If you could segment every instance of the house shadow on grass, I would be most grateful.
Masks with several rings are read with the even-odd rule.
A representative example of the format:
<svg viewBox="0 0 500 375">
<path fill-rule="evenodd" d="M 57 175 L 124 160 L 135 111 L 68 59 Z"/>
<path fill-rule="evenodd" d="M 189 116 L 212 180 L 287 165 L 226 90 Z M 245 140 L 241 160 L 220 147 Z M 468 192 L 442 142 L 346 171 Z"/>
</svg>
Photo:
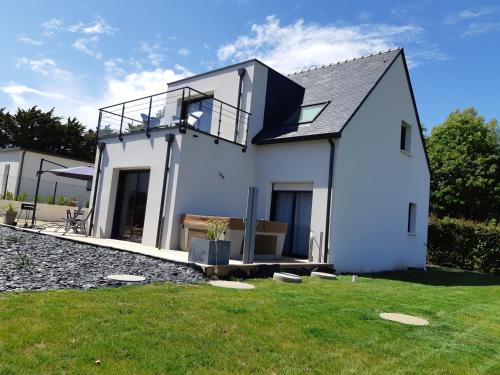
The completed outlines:
<svg viewBox="0 0 500 375">
<path fill-rule="evenodd" d="M 386 272 L 374 274 L 366 274 L 362 276 L 375 279 L 380 279 L 393 280 L 412 283 L 416 283 L 425 285 L 444 286 L 487 286 L 496 285 L 500 286 L 500 275 L 485 274 L 476 272 L 434 267 L 427 269 L 427 271 L 419 270 L 412 270 L 396 272 Z"/>
</svg>

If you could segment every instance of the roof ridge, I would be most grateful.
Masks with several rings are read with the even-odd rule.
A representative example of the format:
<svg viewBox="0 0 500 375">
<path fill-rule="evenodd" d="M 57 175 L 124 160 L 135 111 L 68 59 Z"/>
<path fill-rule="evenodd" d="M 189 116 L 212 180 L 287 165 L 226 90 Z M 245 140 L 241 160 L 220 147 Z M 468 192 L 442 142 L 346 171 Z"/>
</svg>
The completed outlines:
<svg viewBox="0 0 500 375">
<path fill-rule="evenodd" d="M 306 69 L 287 74 L 286 77 L 291 76 L 314 70 L 326 68 L 335 65 L 339 65 L 367 58 L 378 55 L 384 54 L 395 51 L 400 50 L 402 50 L 402 47 L 398 47 L 396 48 L 391 48 L 385 51 L 380 51 L 377 53 L 372 53 L 368 55 L 363 55 L 360 57 L 355 57 L 351 59 L 346 59 L 345 61 L 341 61 L 333 62 L 329 64 L 325 64 L 321 66 L 317 65 L 313 65 Z"/>
</svg>

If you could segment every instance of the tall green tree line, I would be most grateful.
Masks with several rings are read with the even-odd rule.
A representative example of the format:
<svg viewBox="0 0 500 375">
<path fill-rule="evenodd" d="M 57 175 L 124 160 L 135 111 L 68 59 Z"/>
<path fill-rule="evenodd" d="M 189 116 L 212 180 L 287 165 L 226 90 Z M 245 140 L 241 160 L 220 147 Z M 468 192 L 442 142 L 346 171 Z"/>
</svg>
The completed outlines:
<svg viewBox="0 0 500 375">
<path fill-rule="evenodd" d="M 55 154 L 65 156 L 92 161 L 94 160 L 96 135 L 95 131 L 88 129 L 74 117 L 65 119 L 59 117 L 54 114 L 54 109 L 45 112 L 35 106 L 26 110 L 18 108 L 17 112 L 14 114 L 9 113 L 5 108 L 0 108 L 0 148 L 11 147 L 22 147 Z"/>
</svg>

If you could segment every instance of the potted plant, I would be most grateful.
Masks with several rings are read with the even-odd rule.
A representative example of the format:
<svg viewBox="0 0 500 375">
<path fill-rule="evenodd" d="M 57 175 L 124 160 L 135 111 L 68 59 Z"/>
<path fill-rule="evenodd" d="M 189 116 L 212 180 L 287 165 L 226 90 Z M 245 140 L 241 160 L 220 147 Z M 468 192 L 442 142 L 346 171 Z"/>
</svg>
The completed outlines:
<svg viewBox="0 0 500 375">
<path fill-rule="evenodd" d="M 221 240 L 221 237 L 227 228 L 226 221 L 214 219 L 212 220 L 208 220 L 207 224 L 206 239 L 200 238 L 192 238 L 190 241 L 188 259 L 191 262 L 213 265 L 226 265 L 229 263 L 230 247 L 230 241 Z"/>
<path fill-rule="evenodd" d="M 4 207 L 6 211 L 4 218 L 4 224 L 10 225 L 14 225 L 16 224 L 16 220 L 17 212 L 15 206 L 10 202 Z"/>
</svg>

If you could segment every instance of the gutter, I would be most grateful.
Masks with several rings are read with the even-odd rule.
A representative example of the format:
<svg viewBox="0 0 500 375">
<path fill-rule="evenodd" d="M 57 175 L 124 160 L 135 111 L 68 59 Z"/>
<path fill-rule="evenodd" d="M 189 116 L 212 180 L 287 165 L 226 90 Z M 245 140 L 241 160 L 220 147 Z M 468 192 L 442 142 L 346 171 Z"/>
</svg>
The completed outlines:
<svg viewBox="0 0 500 375">
<path fill-rule="evenodd" d="M 97 193 L 99 181 L 102 158 L 102 155 L 106 144 L 105 143 L 101 143 L 99 144 L 98 145 L 98 150 L 99 154 L 98 157 L 98 162 L 96 166 L 97 169 L 94 187 L 94 192 L 92 200 L 91 212 L 89 228 L 89 235 L 93 235 L 92 234 L 94 223 L 95 205 L 96 203 Z"/>
<path fill-rule="evenodd" d="M 167 141 L 168 145 L 166 156 L 164 174 L 163 179 L 161 199 L 158 222 L 156 241 L 156 247 L 160 250 L 160 244 L 163 233 L 164 221 L 164 215 L 163 215 L 165 200 L 168 177 L 170 166 L 169 168 L 171 152 L 172 147 L 171 146 L 176 136 L 172 133 L 165 135 L 165 140 Z"/>
<path fill-rule="evenodd" d="M 328 141 L 330 145 L 330 154 L 328 176 L 328 185 L 327 208 L 326 213 L 325 236 L 325 245 L 323 257 L 323 262 L 326 263 L 328 262 L 330 242 L 330 221 L 332 200 L 333 180 L 334 153 L 335 149 L 335 145 L 331 138 L 329 138 Z"/>
<path fill-rule="evenodd" d="M 20 192 L 20 187 L 21 183 L 22 175 L 24 164 L 25 155 L 26 151 L 23 150 L 21 156 L 21 160 L 20 165 L 18 171 L 18 176 L 16 185 L 16 189 L 14 198 L 18 196 Z"/>
<path fill-rule="evenodd" d="M 237 142 L 238 134 L 239 119 L 240 113 L 240 109 L 242 93 L 242 86 L 244 77 L 246 73 L 246 69 L 244 68 L 240 68 L 239 70 L 238 68 L 239 82 L 238 92 L 237 103 L 236 114 L 235 127 L 235 131 L 234 142 Z"/>
</svg>

